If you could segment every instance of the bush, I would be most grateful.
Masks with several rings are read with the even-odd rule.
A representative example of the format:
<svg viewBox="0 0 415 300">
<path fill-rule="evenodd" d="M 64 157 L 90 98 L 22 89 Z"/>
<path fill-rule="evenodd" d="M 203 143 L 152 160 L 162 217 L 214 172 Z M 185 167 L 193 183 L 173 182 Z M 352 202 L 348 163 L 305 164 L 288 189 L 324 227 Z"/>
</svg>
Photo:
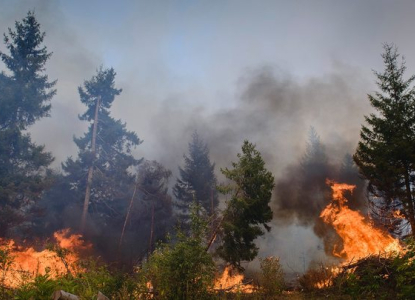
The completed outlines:
<svg viewBox="0 0 415 300">
<path fill-rule="evenodd" d="M 175 244 L 161 244 L 153 253 L 141 271 L 141 286 L 142 290 L 148 289 L 148 285 L 152 285 L 152 294 L 158 299 L 206 299 L 211 298 L 210 292 L 213 286 L 213 282 L 215 274 L 215 267 L 211 255 L 206 251 L 206 247 L 204 241 L 204 236 L 207 228 L 206 224 L 197 214 L 198 208 L 193 207 L 191 217 L 191 232 L 190 236 L 186 236 L 182 232 L 178 231 Z"/>
<path fill-rule="evenodd" d="M 91 260 L 81 263 L 86 272 L 73 275 L 69 274 L 56 278 L 52 278 L 49 273 L 42 275 L 37 275 L 32 282 L 24 284 L 17 288 L 8 290 L 0 299 L 6 299 L 25 300 L 29 299 L 44 300 L 49 300 L 54 291 L 59 290 L 63 290 L 67 292 L 78 296 L 82 299 L 95 299 L 99 291 L 111 299 L 120 299 L 124 300 L 131 299 L 137 299 L 134 279 L 130 276 L 111 273 L 106 266 L 99 265 L 94 261 Z"/>
<path fill-rule="evenodd" d="M 279 261 L 279 257 L 272 257 L 272 256 L 264 259 L 260 259 L 260 266 L 261 270 L 260 281 L 260 290 L 262 295 L 266 298 L 271 298 L 281 293 L 285 286 L 284 278 L 284 274 Z"/>
<path fill-rule="evenodd" d="M 407 242 L 407 249 L 406 253 L 402 256 L 396 256 L 394 260 L 393 265 L 397 272 L 396 281 L 397 297 L 401 299 L 412 299 L 415 294 L 415 243 L 412 237 Z"/>
</svg>

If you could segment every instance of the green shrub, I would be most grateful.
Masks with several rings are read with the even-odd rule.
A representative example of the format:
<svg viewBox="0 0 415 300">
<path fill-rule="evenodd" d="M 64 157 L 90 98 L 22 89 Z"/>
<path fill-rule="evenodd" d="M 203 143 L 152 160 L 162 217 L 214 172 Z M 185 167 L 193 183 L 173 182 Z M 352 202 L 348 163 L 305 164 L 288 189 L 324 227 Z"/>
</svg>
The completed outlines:
<svg viewBox="0 0 415 300">
<path fill-rule="evenodd" d="M 393 265 L 397 272 L 396 279 L 396 283 L 397 297 L 401 299 L 412 299 L 415 294 L 415 243 L 412 237 L 407 242 L 406 253 L 401 256 L 396 256 L 394 260 Z"/>
<path fill-rule="evenodd" d="M 260 266 L 261 270 L 260 281 L 260 289 L 261 293 L 266 299 L 275 297 L 277 295 L 281 294 L 283 289 L 285 285 L 284 278 L 284 274 L 279 261 L 279 257 L 272 257 L 272 256 L 264 259 L 260 259 Z"/>
<path fill-rule="evenodd" d="M 207 231 L 206 223 L 197 214 L 197 208 L 193 208 L 191 216 L 191 233 L 189 237 L 178 230 L 176 243 L 162 244 L 155 250 L 141 271 L 141 284 L 142 290 L 146 290 L 146 286 L 150 281 L 153 288 L 153 292 L 157 299 L 207 299 L 211 297 L 210 292 L 212 287 L 215 274 L 215 266 L 211 256 L 206 250 L 204 236 Z"/>
</svg>

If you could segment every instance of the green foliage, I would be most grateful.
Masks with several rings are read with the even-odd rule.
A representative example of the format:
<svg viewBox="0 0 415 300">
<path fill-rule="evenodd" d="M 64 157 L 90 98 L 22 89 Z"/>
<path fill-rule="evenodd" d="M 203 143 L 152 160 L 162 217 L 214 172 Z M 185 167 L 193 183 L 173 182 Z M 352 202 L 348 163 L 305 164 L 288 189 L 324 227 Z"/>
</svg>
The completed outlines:
<svg viewBox="0 0 415 300">
<path fill-rule="evenodd" d="M 134 234 L 132 243 L 136 244 L 138 240 L 149 242 L 143 243 L 140 250 L 140 245 L 134 247 L 142 253 L 151 252 L 154 248 L 154 244 L 158 241 L 164 239 L 166 235 L 172 228 L 174 223 L 173 219 L 172 202 L 171 197 L 168 193 L 168 182 L 172 172 L 158 162 L 145 160 L 139 165 L 137 182 L 139 191 L 139 202 L 134 204 L 131 213 L 129 225 Z M 142 229 L 138 232 L 134 228 Z"/>
<path fill-rule="evenodd" d="M 82 266 L 86 272 L 75 275 L 68 275 L 57 278 L 52 278 L 49 273 L 42 275 L 37 275 L 34 280 L 8 292 L 7 296 L 1 299 L 8 299 L 25 300 L 29 299 L 44 300 L 49 300 L 54 291 L 59 290 L 63 290 L 67 292 L 78 296 L 82 299 L 95 299 L 99 290 L 105 295 L 111 299 L 137 299 L 135 292 L 135 286 L 133 278 L 127 275 L 114 274 L 110 272 L 106 266 L 100 266 L 93 260 L 82 262 Z"/>
<path fill-rule="evenodd" d="M 153 253 L 141 271 L 143 287 L 144 290 L 146 282 L 151 282 L 153 287 L 153 291 L 157 299 L 206 299 L 211 298 L 209 291 L 213 285 L 213 281 L 215 274 L 215 267 L 211 255 L 205 250 L 205 238 L 207 223 L 196 214 L 200 207 L 194 206 L 191 213 L 191 234 L 188 236 L 179 231 L 176 238 L 178 240 L 173 244 L 162 244 Z"/>
<path fill-rule="evenodd" d="M 90 123 L 89 130 L 81 137 L 73 139 L 79 148 L 78 157 L 74 160 L 71 156 L 62 166 L 66 174 L 66 179 L 70 184 L 70 190 L 66 192 L 71 194 L 75 200 L 79 201 L 84 199 L 86 187 L 86 175 L 90 167 L 93 166 L 93 176 L 89 206 L 95 208 L 96 222 L 100 219 L 104 223 L 114 222 L 114 217 L 119 216 L 123 217 L 127 205 L 132 193 L 132 189 L 135 183 L 135 177 L 130 170 L 141 162 L 132 156 L 132 149 L 141 143 L 135 132 L 128 131 L 125 124 L 120 120 L 116 120 L 110 116 L 110 109 L 115 97 L 121 93 L 121 89 L 115 89 L 115 71 L 111 68 L 106 70 L 101 67 L 91 79 L 84 82 L 83 86 L 78 88 L 81 101 L 87 106 L 87 110 L 79 119 Z M 99 103 L 98 114 L 96 148 L 95 153 L 92 153 L 92 140 L 95 110 Z M 116 220 L 121 223 L 121 219 Z"/>
<path fill-rule="evenodd" d="M 195 131 L 192 136 L 192 141 L 188 144 L 189 156 L 184 155 L 184 159 L 185 163 L 184 168 L 179 168 L 180 176 L 173 190 L 174 194 L 176 198 L 175 205 L 179 212 L 178 214 L 179 220 L 182 224 L 189 223 L 190 206 L 193 201 L 200 204 L 206 214 L 211 215 L 215 214 L 215 211 L 218 204 L 218 199 L 216 187 L 217 180 L 214 171 L 215 165 L 209 161 L 209 150 L 207 146 Z"/>
<path fill-rule="evenodd" d="M 259 225 L 263 225 L 268 231 L 271 228 L 266 224 L 272 220 L 272 212 L 269 206 L 274 185 L 274 178 L 272 174 L 265 169 L 265 164 L 260 154 L 251 143 L 245 141 L 242 147 L 242 154 L 238 154 L 239 161 L 236 163 L 232 163 L 233 169 L 221 169 L 222 173 L 230 180 L 234 181 L 234 185 L 223 186 L 219 189 L 222 193 L 231 193 L 231 198 L 223 215 L 222 229 L 223 233 L 222 242 L 217 251 L 221 258 L 235 267 L 241 269 L 241 261 L 251 261 L 256 257 L 258 250 L 254 242 L 257 237 L 263 235 L 264 232 Z"/>
<path fill-rule="evenodd" d="M 394 46 L 385 44 L 384 48 L 385 52 L 382 56 L 384 61 L 385 69 L 382 73 L 375 72 L 377 79 L 377 85 L 381 91 L 369 96 L 369 101 L 377 112 L 365 117 L 367 125 L 362 126 L 358 147 L 354 156 L 354 160 L 358 166 L 361 173 L 368 182 L 368 189 L 374 196 L 382 199 L 395 208 L 400 208 L 411 226 L 413 232 L 415 235 L 415 225 L 414 194 L 413 187 L 415 183 L 414 171 L 415 171 L 415 92 L 413 85 L 414 75 L 405 81 L 404 76 L 406 69 L 404 60 L 399 64 L 398 60 L 400 56 Z"/>
<path fill-rule="evenodd" d="M 261 270 L 260 281 L 260 287 L 261 293 L 265 299 L 271 299 L 282 293 L 282 291 L 285 286 L 284 278 L 284 274 L 278 257 L 272 257 L 272 256 L 264 259 L 260 259 L 260 266 Z"/>
<path fill-rule="evenodd" d="M 40 26 L 35 17 L 34 13 L 29 12 L 23 20 L 15 23 L 15 31 L 9 28 L 8 35 L 4 34 L 4 41 L 9 54 L 0 51 L 0 56 L 9 72 L 0 72 L 0 208 L 0 235 L 4 235 L 6 230 L 21 223 L 27 215 L 21 211 L 30 211 L 31 204 L 38 199 L 43 191 L 49 186 L 47 178 L 48 172 L 47 168 L 53 160 L 51 153 L 45 152 L 43 146 L 39 146 L 32 142 L 29 134 L 24 132 L 39 119 L 48 115 L 51 107 L 50 101 L 57 91 L 53 89 L 56 82 L 48 82 L 48 76 L 43 74 L 45 65 L 51 54 L 47 52 L 46 47 L 42 45 L 45 34 L 40 31 Z"/>
<path fill-rule="evenodd" d="M 412 298 L 415 293 L 415 242 L 413 238 L 410 238 L 407 242 L 406 252 L 404 255 L 396 257 L 393 264 L 396 269 L 397 273 L 395 276 L 396 280 L 396 288 L 398 295 L 399 299 L 408 299 Z"/>
<path fill-rule="evenodd" d="M 46 47 L 42 45 L 45 33 L 40 31 L 40 25 L 37 21 L 33 12 L 29 11 L 26 17 L 20 22 L 15 22 L 15 31 L 9 28 L 8 35 L 4 34 L 4 41 L 10 55 L 0 51 L 0 56 L 10 73 L 10 75 L 2 74 L 0 87 L 5 90 L 0 99 L 0 106 L 2 109 L 0 112 L 0 129 L 17 127 L 22 131 L 39 119 L 48 115 L 51 108 L 49 102 L 56 93 L 56 89 L 52 89 L 57 81 L 48 82 L 48 76 L 43 74 L 47 60 L 51 57 L 52 53 L 48 53 Z"/>
</svg>

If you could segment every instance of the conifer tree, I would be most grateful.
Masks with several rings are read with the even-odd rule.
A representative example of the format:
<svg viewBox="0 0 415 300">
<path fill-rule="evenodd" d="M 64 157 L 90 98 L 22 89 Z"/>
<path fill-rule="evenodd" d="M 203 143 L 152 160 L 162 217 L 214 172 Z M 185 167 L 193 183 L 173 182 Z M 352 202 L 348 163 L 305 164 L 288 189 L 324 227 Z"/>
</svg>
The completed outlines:
<svg viewBox="0 0 415 300">
<path fill-rule="evenodd" d="M 415 92 L 413 85 L 414 75 L 405 80 L 404 76 L 406 69 L 404 58 L 399 62 L 400 55 L 393 45 L 385 44 L 382 56 L 385 68 L 383 72 L 373 72 L 377 78 L 377 85 L 380 91 L 368 96 L 371 105 L 377 112 L 365 117 L 367 125 L 362 126 L 360 136 L 361 138 L 354 156 L 354 160 L 364 178 L 368 180 L 368 191 L 375 197 L 371 200 L 375 201 L 377 197 L 398 208 L 399 212 L 404 215 L 412 230 L 412 234 L 415 235 L 415 211 L 414 207 L 415 165 Z"/>
<path fill-rule="evenodd" d="M 0 207 L 0 211 L 5 214 L 0 217 L 0 234 L 4 233 L 9 219 L 15 222 L 20 218 L 24 218 L 18 210 L 23 206 L 27 206 L 38 198 L 49 183 L 45 179 L 48 172 L 47 168 L 53 160 L 51 153 L 45 152 L 44 147 L 33 143 L 29 134 L 24 131 L 38 120 L 49 115 L 51 107 L 50 101 L 57 91 L 53 88 L 56 81 L 49 82 L 48 77 L 44 72 L 46 63 L 52 55 L 43 44 L 45 33 L 40 31 L 40 25 L 31 11 L 22 21 L 16 21 L 14 30 L 8 28 L 8 34 L 4 34 L 4 42 L 8 53 L 0 51 L 0 58 L 8 70 L 0 72 Z"/>
<path fill-rule="evenodd" d="M 265 163 L 262 158 L 260 152 L 255 149 L 255 145 L 245 141 L 242 147 L 242 154 L 238 154 L 239 161 L 236 163 L 232 163 L 232 169 L 225 168 L 220 171 L 233 183 L 226 186 L 222 186 L 221 191 L 225 193 L 229 193 L 231 197 L 223 214 L 222 227 L 223 235 L 221 244 L 217 250 L 219 256 L 236 268 L 241 269 L 241 261 L 251 261 L 257 256 L 258 250 L 254 242 L 255 239 L 265 233 L 260 225 L 269 231 L 271 228 L 266 224 L 272 220 L 272 211 L 269 205 L 272 196 L 272 192 L 274 185 L 274 177 L 265 167 Z"/>
<path fill-rule="evenodd" d="M 173 190 L 176 199 L 175 206 L 180 211 L 179 218 L 182 223 L 188 223 L 190 212 L 190 206 L 193 201 L 200 205 L 201 207 L 208 216 L 214 215 L 218 202 L 216 186 L 217 181 L 214 172 L 215 164 L 210 162 L 208 147 L 195 131 L 192 136 L 192 140 L 188 145 L 189 152 L 188 156 L 184 155 L 185 164 L 183 168 L 179 168 L 180 176 Z"/>
<path fill-rule="evenodd" d="M 73 192 L 77 194 L 79 200 L 83 198 L 83 211 L 81 229 L 85 226 L 87 214 L 92 202 L 98 215 L 104 218 L 111 217 L 117 210 L 117 205 L 121 205 L 118 199 L 126 199 L 131 195 L 130 190 L 134 183 L 135 177 L 130 168 L 139 164 L 140 160 L 135 159 L 131 152 L 133 148 L 141 143 L 135 132 L 127 131 L 125 123 L 110 117 L 110 109 L 115 97 L 123 90 L 115 88 L 115 71 L 111 68 L 106 70 L 101 67 L 92 79 L 85 81 L 83 87 L 79 87 L 80 101 L 87 106 L 86 112 L 80 116 L 80 120 L 87 121 L 90 125 L 88 130 L 83 137 L 73 138 L 79 149 L 77 160 L 70 158 L 63 164 L 63 169 L 67 174 L 67 178 L 71 183 Z"/>
</svg>

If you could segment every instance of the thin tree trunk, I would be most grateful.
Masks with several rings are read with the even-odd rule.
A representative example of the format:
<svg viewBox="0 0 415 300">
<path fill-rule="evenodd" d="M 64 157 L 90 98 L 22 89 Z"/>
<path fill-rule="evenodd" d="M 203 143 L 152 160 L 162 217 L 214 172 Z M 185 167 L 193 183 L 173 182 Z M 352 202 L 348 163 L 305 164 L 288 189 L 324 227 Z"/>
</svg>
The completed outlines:
<svg viewBox="0 0 415 300">
<path fill-rule="evenodd" d="M 410 224 L 412 232 L 412 236 L 414 236 L 415 238 L 415 223 L 414 208 L 412 200 L 412 196 L 410 183 L 409 176 L 409 171 L 405 172 L 405 186 L 406 190 L 407 206 L 407 214 L 408 220 Z"/>
<path fill-rule="evenodd" d="M 152 199 L 152 207 L 151 224 L 150 232 L 149 245 L 149 256 L 150 256 L 152 249 L 152 243 L 154 231 L 154 213 L 155 215 L 154 208 L 155 204 L 154 203 L 154 199 Z"/>
<path fill-rule="evenodd" d="M 213 216 L 214 212 L 214 207 L 213 194 L 213 190 L 211 187 L 211 216 Z"/>
<path fill-rule="evenodd" d="M 208 243 L 205 250 L 208 251 L 215 240 L 218 232 L 220 228 L 221 227 L 225 217 L 225 214 L 224 214 L 221 219 L 218 223 L 218 224 L 214 230 Z"/>
<path fill-rule="evenodd" d="M 88 171 L 87 183 L 85 195 L 82 215 L 80 227 L 81 232 L 84 232 L 85 228 L 87 215 L 88 213 L 88 209 L 90 198 L 91 187 L 93 178 L 93 173 L 96 155 L 96 139 L 98 123 L 98 114 L 101 101 L 100 97 L 97 98 L 95 113 L 93 129 L 91 147 L 92 161 Z"/>
<path fill-rule="evenodd" d="M 138 184 L 138 180 L 137 183 L 135 185 L 132 197 L 131 198 L 128 210 L 125 219 L 122 231 L 120 238 L 118 249 L 118 253 L 120 251 L 122 244 L 123 238 L 125 231 L 126 227 L 131 211 L 133 204 L 133 203 L 137 189 L 139 182 Z"/>
</svg>

